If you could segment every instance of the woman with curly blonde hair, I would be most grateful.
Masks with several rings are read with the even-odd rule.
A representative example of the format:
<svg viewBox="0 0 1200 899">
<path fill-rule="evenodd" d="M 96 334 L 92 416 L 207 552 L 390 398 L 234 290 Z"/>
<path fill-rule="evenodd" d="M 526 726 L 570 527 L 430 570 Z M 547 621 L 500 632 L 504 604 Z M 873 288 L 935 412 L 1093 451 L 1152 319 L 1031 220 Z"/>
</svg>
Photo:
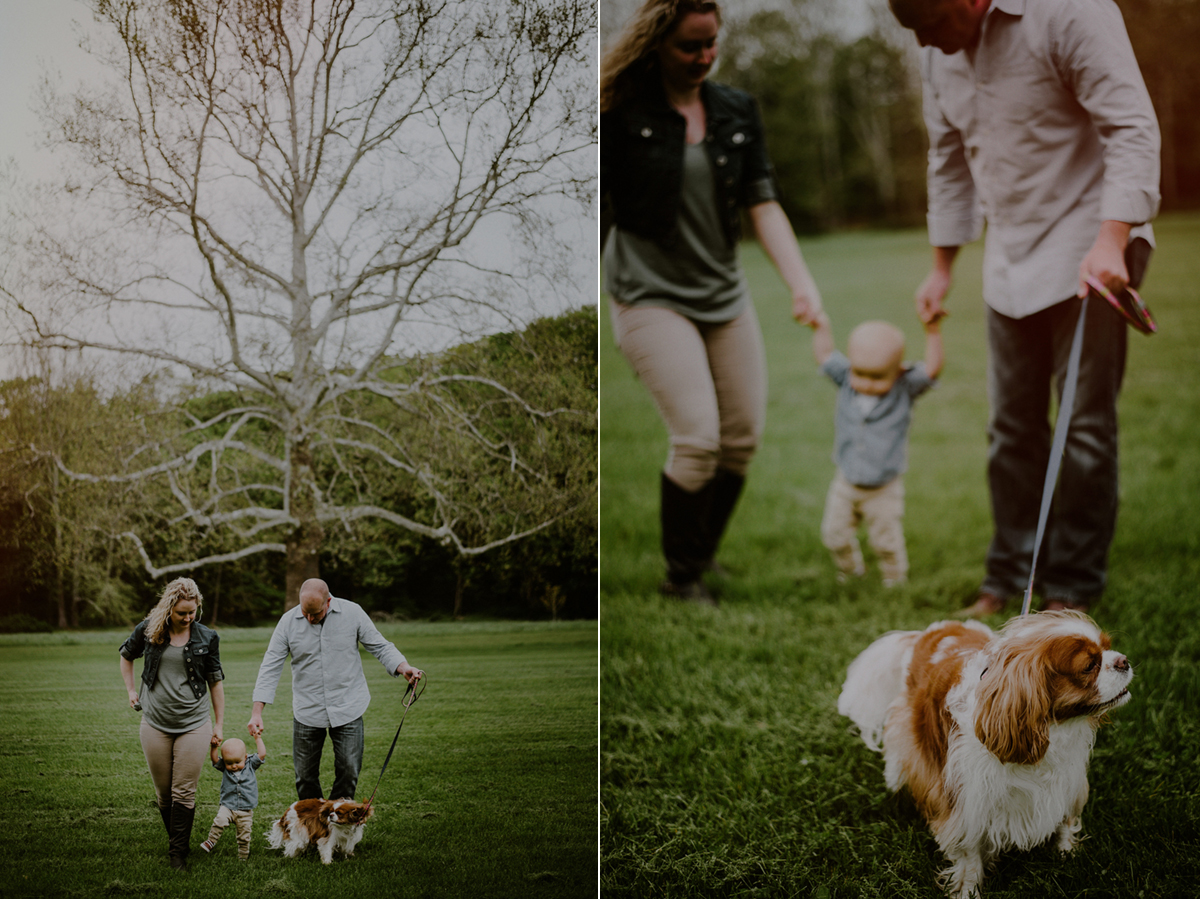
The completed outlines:
<svg viewBox="0 0 1200 899">
<path fill-rule="evenodd" d="M 168 834 L 169 858 L 172 868 L 185 868 L 195 811 L 195 796 L 200 773 L 212 745 L 219 745 L 223 738 L 224 699 L 218 635 L 198 621 L 203 598 L 193 579 L 180 577 L 167 584 L 158 603 L 120 648 L 120 666 L 131 706 L 144 712 L 139 735 L 156 793 L 156 802 Z M 135 685 L 133 661 L 145 656 L 139 692 Z M 205 698 L 209 692 L 216 724 L 211 724 Z"/>
<path fill-rule="evenodd" d="M 714 553 L 738 498 L 765 423 L 766 371 L 761 331 L 738 258 L 743 209 L 791 295 L 791 314 L 798 322 L 812 326 L 823 308 L 819 292 L 803 260 L 789 222 L 780 205 L 757 104 L 750 94 L 707 80 L 716 58 L 721 7 L 711 0 L 646 0 L 604 54 L 601 63 L 601 194 L 615 223 L 604 244 L 604 287 L 611 299 L 616 343 L 654 399 L 669 433 L 669 454 L 660 481 L 662 547 L 668 574 L 659 591 L 669 596 L 709 604 L 716 602 L 700 575 L 715 568 Z"/>
</svg>

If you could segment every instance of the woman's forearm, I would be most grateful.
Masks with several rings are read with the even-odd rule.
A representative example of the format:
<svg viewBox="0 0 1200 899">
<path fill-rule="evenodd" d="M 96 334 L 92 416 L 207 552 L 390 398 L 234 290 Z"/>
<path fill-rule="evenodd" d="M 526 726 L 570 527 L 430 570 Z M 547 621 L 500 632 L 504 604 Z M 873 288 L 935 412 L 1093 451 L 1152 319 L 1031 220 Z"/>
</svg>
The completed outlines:
<svg viewBox="0 0 1200 899">
<path fill-rule="evenodd" d="M 210 686 L 211 696 L 215 719 L 215 726 L 219 729 L 223 729 L 223 721 L 225 704 L 223 690 L 223 682 L 217 681 Z"/>
<path fill-rule="evenodd" d="M 749 213 L 758 238 L 792 295 L 794 318 L 806 324 L 811 324 L 823 308 L 819 290 L 804 260 L 790 223 L 780 205 L 775 200 L 750 206 Z"/>
</svg>

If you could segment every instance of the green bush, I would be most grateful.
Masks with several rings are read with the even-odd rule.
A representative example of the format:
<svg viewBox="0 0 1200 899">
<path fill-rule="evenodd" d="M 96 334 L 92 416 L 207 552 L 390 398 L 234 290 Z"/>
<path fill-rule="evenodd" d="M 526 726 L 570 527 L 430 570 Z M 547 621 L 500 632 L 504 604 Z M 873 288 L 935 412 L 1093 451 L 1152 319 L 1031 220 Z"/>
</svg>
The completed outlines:
<svg viewBox="0 0 1200 899">
<path fill-rule="evenodd" d="M 47 622 L 24 613 L 0 617 L 0 633 L 6 634 L 21 633 L 44 633 L 53 631 L 53 627 Z"/>
</svg>

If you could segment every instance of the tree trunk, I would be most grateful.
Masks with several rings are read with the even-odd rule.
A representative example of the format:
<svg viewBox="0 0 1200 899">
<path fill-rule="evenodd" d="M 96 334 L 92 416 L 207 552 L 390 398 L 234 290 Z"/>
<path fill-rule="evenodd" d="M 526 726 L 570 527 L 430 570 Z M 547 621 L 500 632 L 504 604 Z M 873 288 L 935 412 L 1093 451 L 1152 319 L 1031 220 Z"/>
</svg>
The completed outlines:
<svg viewBox="0 0 1200 899">
<path fill-rule="evenodd" d="M 58 471 L 51 468 L 51 512 L 54 524 L 54 545 L 53 549 L 54 569 L 54 592 L 57 605 L 58 619 L 58 627 L 63 630 L 69 626 L 68 613 L 64 580 L 64 543 L 62 517 L 58 501 Z"/>
<path fill-rule="evenodd" d="M 82 565 L 82 554 L 77 546 L 73 554 L 73 561 L 71 577 L 71 598 L 69 606 L 71 627 L 78 628 L 80 620 L 79 610 L 83 600 L 80 594 L 80 572 Z"/>
<path fill-rule="evenodd" d="M 456 584 L 453 615 L 456 620 L 460 620 L 462 616 L 462 611 L 463 599 L 466 577 L 460 569 L 456 574 Z"/>
<path fill-rule="evenodd" d="M 54 589 L 57 606 L 58 616 L 58 627 L 65 630 L 69 625 L 67 610 L 67 605 L 62 567 L 61 562 L 55 565 L 55 576 Z"/>
<path fill-rule="evenodd" d="M 221 578 L 223 570 L 223 566 L 217 566 L 216 568 L 212 593 L 211 609 L 208 624 L 213 627 L 217 627 L 219 609 Z"/>
<path fill-rule="evenodd" d="M 299 589 L 305 580 L 319 577 L 319 552 L 323 541 L 324 531 L 317 518 L 316 499 L 316 483 L 313 475 L 311 453 L 305 440 L 293 444 L 290 456 L 291 478 L 289 492 L 289 504 L 292 515 L 300 522 L 286 540 L 286 558 L 285 611 L 299 605 Z"/>
</svg>

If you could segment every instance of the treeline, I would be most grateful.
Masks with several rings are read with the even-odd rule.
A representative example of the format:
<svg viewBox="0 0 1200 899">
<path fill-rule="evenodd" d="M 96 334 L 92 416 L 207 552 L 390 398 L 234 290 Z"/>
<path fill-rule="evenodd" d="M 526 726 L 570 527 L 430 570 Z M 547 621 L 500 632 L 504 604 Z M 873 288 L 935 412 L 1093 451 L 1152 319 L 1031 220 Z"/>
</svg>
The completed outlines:
<svg viewBox="0 0 1200 899">
<path fill-rule="evenodd" d="M 906 226 L 924 223 L 926 138 L 921 117 L 920 84 L 913 78 L 907 51 L 880 32 L 847 41 L 829 33 L 812 35 L 807 23 L 775 10 L 756 13 L 726 35 L 722 46 L 719 79 L 747 90 L 758 99 L 781 193 L 781 202 L 797 233 L 816 233 L 858 225 Z"/>
<path fill-rule="evenodd" d="M 340 410 L 360 422 L 403 427 L 411 445 L 435 445 L 437 462 L 423 477 L 470 484 L 472 520 L 458 523 L 461 534 L 488 533 L 489 509 L 502 504 L 506 516 L 553 523 L 537 533 L 477 555 L 463 556 L 454 548 L 372 518 L 330 525 L 320 555 L 320 572 L 336 595 L 357 601 L 369 611 L 403 618 L 481 615 L 524 618 L 596 617 L 597 317 L 594 307 L 531 323 L 524 331 L 499 334 L 437 354 L 389 362 L 383 376 L 407 382 L 431 372 L 463 373 L 464 392 L 480 379 L 496 378 L 538 414 L 517 415 L 511 404 L 495 403 L 509 446 L 481 456 L 416 402 L 405 407 L 363 399 L 356 408 Z M 204 458 L 191 470 L 152 481 L 110 479 L 129 466 L 128 453 L 152 453 L 156 435 L 178 435 L 181 421 L 209 422 L 240 400 L 228 392 L 205 392 L 157 373 L 122 391 L 106 390 L 96 375 L 76 374 L 69 378 L 49 373 L 0 383 L 0 570 L 8 587 L 0 601 L 0 630 L 125 625 L 145 614 L 168 577 L 150 578 L 128 533 L 138 533 L 152 555 L 201 559 L 263 538 L 256 534 L 231 535 L 181 518 L 171 493 L 192 490 L 190 479 L 204 478 Z M 266 552 L 190 570 L 205 596 L 205 621 L 246 626 L 276 618 L 283 608 L 286 564 L 282 553 Z M 418 520 L 430 495 L 415 492 L 388 464 L 354 466 L 354 478 L 325 478 L 330 491 L 362 498 Z M 248 502 L 279 503 L 279 494 L 265 488 L 255 496 L 253 469 L 242 470 Z M 537 475 L 516 483 L 505 469 L 517 455 Z M 248 432 L 239 437 L 251 445 L 258 438 Z M 82 471 L 109 478 L 80 479 Z"/>
</svg>

